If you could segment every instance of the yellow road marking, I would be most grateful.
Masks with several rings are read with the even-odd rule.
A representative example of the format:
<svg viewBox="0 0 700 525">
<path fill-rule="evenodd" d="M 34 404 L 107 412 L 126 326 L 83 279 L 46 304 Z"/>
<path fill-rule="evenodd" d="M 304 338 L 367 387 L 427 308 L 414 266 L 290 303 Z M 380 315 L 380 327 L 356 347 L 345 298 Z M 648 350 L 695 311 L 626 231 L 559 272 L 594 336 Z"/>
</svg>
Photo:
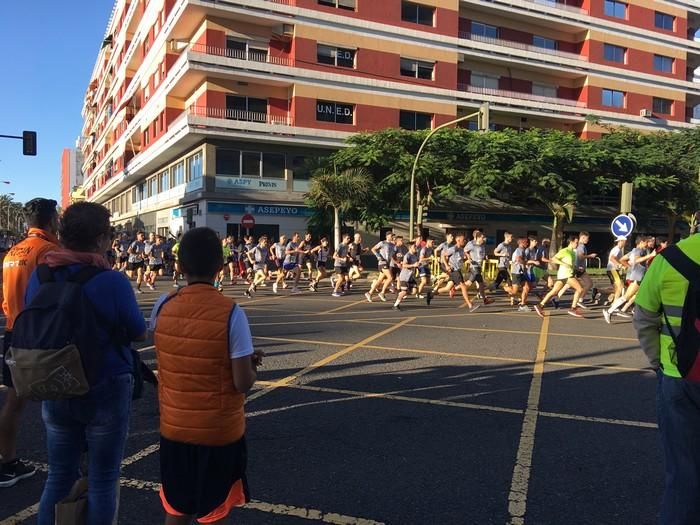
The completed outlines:
<svg viewBox="0 0 700 525">
<path fill-rule="evenodd" d="M 330 342 L 304 339 L 285 338 L 264 336 L 253 336 L 253 339 L 258 339 L 272 341 L 285 342 L 292 343 L 309 344 L 333 346 L 347 346 L 347 343 Z"/>
<path fill-rule="evenodd" d="M 247 397 L 247 401 L 251 401 L 265 395 L 280 386 L 283 386 L 312 371 L 338 359 L 343 356 L 385 335 L 394 331 L 415 319 L 415 317 L 410 317 L 378 333 L 368 337 L 357 343 L 351 345 L 343 349 L 312 364 L 293 375 L 288 376 L 274 383 L 264 390 L 259 391 Z"/>
<path fill-rule="evenodd" d="M 539 416 L 554 418 L 598 423 L 602 423 L 618 425 L 654 429 L 658 428 L 657 423 L 639 421 L 625 420 L 621 420 L 609 418 L 605 418 L 585 416 L 547 412 L 539 412 Z"/>
<path fill-rule="evenodd" d="M 366 302 L 366 300 L 362 299 L 364 300 L 360 300 L 349 303 L 343 305 L 321 313 L 321 315 L 328 315 L 340 312 L 364 302 Z"/>
<path fill-rule="evenodd" d="M 138 349 L 137 352 L 141 353 L 155 349 L 155 347 L 154 345 L 150 345 L 150 346 L 143 347 Z"/>
<path fill-rule="evenodd" d="M 36 503 L 1 521 L 0 520 L 0 525 L 17 525 L 27 520 L 38 513 L 39 507 L 39 503 Z"/>
<path fill-rule="evenodd" d="M 534 447 L 538 413 L 546 353 L 549 324 L 549 314 L 543 320 L 538 343 L 537 351 L 529 393 L 518 447 L 509 496 L 509 503 L 510 525 L 523 525 L 526 511 L 527 499 Z"/>
</svg>

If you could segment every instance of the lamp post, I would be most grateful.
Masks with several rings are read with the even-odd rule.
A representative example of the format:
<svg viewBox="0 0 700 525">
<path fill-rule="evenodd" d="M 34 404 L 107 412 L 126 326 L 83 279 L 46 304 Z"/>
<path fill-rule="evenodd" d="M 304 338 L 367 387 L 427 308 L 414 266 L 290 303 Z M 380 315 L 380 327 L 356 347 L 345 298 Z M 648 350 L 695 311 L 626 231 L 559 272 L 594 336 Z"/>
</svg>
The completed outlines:
<svg viewBox="0 0 700 525">
<path fill-rule="evenodd" d="M 11 192 L 6 194 L 9 198 L 9 199 L 6 205 L 7 207 L 7 217 L 6 228 L 9 232 L 10 228 L 10 217 L 11 205 L 12 197 L 16 194 L 13 192 Z"/>
<path fill-rule="evenodd" d="M 480 131 L 487 131 L 489 127 L 489 103 L 487 102 L 481 105 L 479 111 L 470 114 L 453 120 L 436 127 L 429 133 L 421 145 L 416 155 L 411 173 L 410 186 L 410 199 L 409 222 L 409 239 L 414 240 L 415 212 L 415 176 L 419 158 L 426 144 L 433 135 L 440 130 L 447 127 L 475 117 L 479 117 L 479 127 Z"/>
</svg>

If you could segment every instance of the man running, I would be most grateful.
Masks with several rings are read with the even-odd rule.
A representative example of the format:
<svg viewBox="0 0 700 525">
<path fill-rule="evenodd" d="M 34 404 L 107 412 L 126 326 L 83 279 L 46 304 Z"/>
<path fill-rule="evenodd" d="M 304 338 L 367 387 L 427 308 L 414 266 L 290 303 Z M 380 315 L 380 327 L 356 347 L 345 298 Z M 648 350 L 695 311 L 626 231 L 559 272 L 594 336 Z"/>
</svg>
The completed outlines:
<svg viewBox="0 0 700 525">
<path fill-rule="evenodd" d="M 583 291 L 581 295 L 581 304 L 577 306 L 587 310 L 587 306 L 583 304 L 583 300 L 589 290 L 593 289 L 593 295 L 594 301 L 598 290 L 593 288 L 593 283 L 591 278 L 586 271 L 588 260 L 597 257 L 597 253 L 587 254 L 587 246 L 590 236 L 588 232 L 584 231 L 579 233 L 579 244 L 576 253 L 576 270 L 575 275 L 583 287 Z M 558 295 L 560 300 L 570 286 L 564 286 Z"/>
<path fill-rule="evenodd" d="M 147 270 L 144 276 L 144 280 L 151 290 L 155 290 L 155 286 L 158 275 L 163 276 L 164 252 L 164 246 L 162 237 L 158 236 L 155 239 L 154 243 L 146 247 L 148 250 L 148 263 Z"/>
<path fill-rule="evenodd" d="M 316 275 L 312 280 L 309 287 L 311 291 L 316 292 L 318 291 L 318 285 L 327 275 L 330 255 L 329 242 L 327 237 L 322 237 L 319 245 L 312 249 L 311 253 L 315 260 L 316 266 Z"/>
<path fill-rule="evenodd" d="M 349 254 L 352 259 L 352 263 L 348 275 L 348 285 L 351 289 L 353 281 L 361 277 L 361 273 L 364 269 L 361 262 L 361 256 L 369 250 L 363 246 L 361 234 L 355 232 L 353 241 L 350 245 Z"/>
<path fill-rule="evenodd" d="M 446 235 L 446 239 L 434 249 L 434 255 L 437 259 L 440 272 L 436 277 L 433 289 L 439 289 L 449 278 L 449 267 L 445 266 L 444 265 L 441 255 L 443 251 L 454 246 L 454 234 L 449 231 Z"/>
<path fill-rule="evenodd" d="M 281 280 L 278 275 L 277 281 L 273 284 L 273 293 L 277 293 L 278 286 L 280 281 L 284 282 L 285 272 L 291 272 L 293 279 L 293 287 L 291 291 L 292 294 L 298 294 L 302 292 L 298 287 L 301 272 L 300 263 L 300 258 L 303 254 L 303 251 L 300 247 L 300 235 L 295 232 L 285 248 L 285 257 L 281 274 Z"/>
<path fill-rule="evenodd" d="M 180 286 L 178 280 L 180 276 L 181 272 L 179 262 L 179 254 L 180 242 L 181 234 L 178 234 L 176 241 L 173 245 L 171 249 L 171 253 L 173 258 L 173 275 L 172 273 L 173 287 L 178 289 Z"/>
<path fill-rule="evenodd" d="M 529 291 L 529 284 L 528 277 L 526 273 L 526 266 L 527 260 L 526 255 L 526 251 L 529 245 L 527 237 L 519 237 L 517 241 L 517 246 L 513 252 L 511 259 L 511 280 L 512 284 L 510 288 L 511 302 L 512 306 L 515 300 L 519 300 L 518 311 L 528 311 L 530 310 L 526 302 Z M 518 297 L 521 287 L 523 293 Z"/>
<path fill-rule="evenodd" d="M 386 302 L 385 294 L 393 280 L 393 276 L 390 266 L 391 261 L 395 261 L 396 246 L 394 242 L 394 236 L 393 232 L 389 231 L 385 235 L 385 240 L 377 243 L 371 250 L 377 259 L 378 263 L 378 269 L 379 273 L 377 279 L 374 280 L 369 291 L 365 295 L 369 303 L 372 302 L 372 296 L 379 287 L 382 286 L 381 291 L 377 294 L 382 302 Z"/>
<path fill-rule="evenodd" d="M 278 282 L 284 282 L 285 272 L 283 268 L 284 260 L 286 256 L 287 237 L 283 233 L 279 238 L 278 242 L 272 245 L 270 253 L 275 281 L 273 284 L 273 293 L 277 293 L 277 288 Z"/>
<path fill-rule="evenodd" d="M 268 247 L 268 240 L 266 236 L 262 236 L 259 240 L 258 245 L 246 253 L 254 272 L 253 280 L 249 287 L 244 293 L 245 296 L 250 298 L 257 291 L 257 287 L 264 283 L 267 277 L 267 268 L 269 255 L 270 251 Z"/>
<path fill-rule="evenodd" d="M 538 316 L 544 318 L 544 308 L 550 300 L 556 296 L 566 283 L 575 290 L 572 304 L 568 314 L 578 318 L 584 318 L 577 305 L 583 289 L 579 281 L 575 278 L 576 250 L 579 242 L 578 235 L 570 235 L 568 238 L 568 243 L 567 247 L 563 248 L 552 258 L 552 262 L 558 265 L 557 279 L 553 287 L 540 303 L 535 305 L 534 308 Z"/>
<path fill-rule="evenodd" d="M 627 239 L 626 237 L 616 237 L 615 246 L 611 249 L 608 256 L 608 260 L 606 268 L 606 274 L 613 288 L 612 293 L 612 301 L 608 295 L 606 306 L 608 306 L 623 295 L 624 285 L 622 271 L 629 264 L 625 261 L 624 263 L 622 260 Z"/>
<path fill-rule="evenodd" d="M 465 253 L 466 253 L 469 267 L 469 272 L 467 276 L 465 284 L 468 289 L 474 283 L 477 288 L 477 294 L 483 301 L 485 305 L 491 304 L 493 300 L 485 296 L 485 286 L 482 271 L 483 263 L 486 257 L 485 238 L 484 234 L 479 230 L 473 231 L 473 240 L 466 244 Z"/>
<path fill-rule="evenodd" d="M 128 249 L 129 258 L 127 267 L 129 278 L 133 279 L 135 273 L 137 286 L 136 292 L 140 294 L 143 293 L 141 287 L 144 277 L 145 261 L 146 257 L 145 250 L 145 235 L 143 231 L 137 231 L 136 240 L 132 242 Z"/>
<path fill-rule="evenodd" d="M 3 385 L 8 388 L 0 415 L 0 488 L 12 487 L 21 480 L 34 476 L 36 469 L 17 458 L 17 439 L 20 417 L 28 401 L 18 399 L 9 369 L 4 358 L 12 343 L 12 330 L 15 319 L 24 307 L 25 292 L 31 275 L 44 255 L 57 247 L 58 214 L 56 208 L 57 202 L 49 199 L 35 198 L 26 203 L 23 210 L 25 220 L 29 228 L 27 238 L 9 250 L 5 256 L 3 263 L 3 311 L 6 317 L 6 325 L 3 343 Z"/>
<path fill-rule="evenodd" d="M 226 266 L 229 272 L 229 281 L 231 286 L 234 286 L 237 280 L 238 268 L 238 260 L 239 256 L 238 247 L 235 239 L 231 234 L 225 238 L 225 244 Z"/>
<path fill-rule="evenodd" d="M 304 238 L 300 243 L 299 248 L 302 252 L 300 259 L 300 270 L 306 269 L 308 280 L 311 281 L 313 274 L 313 263 L 311 253 L 312 248 L 313 250 L 312 236 L 311 232 L 307 232 L 304 237 Z"/>
<path fill-rule="evenodd" d="M 513 237 L 512 233 L 506 231 L 504 234 L 504 241 L 499 244 L 495 249 L 494 254 L 498 259 L 498 271 L 496 279 L 489 287 L 488 289 L 495 290 L 505 281 L 504 290 L 509 294 L 511 294 L 511 284 L 512 286 L 511 276 L 509 269 L 514 249 L 512 245 L 512 241 Z"/>
<path fill-rule="evenodd" d="M 334 262 L 334 268 L 336 277 L 334 291 L 332 294 L 333 297 L 341 297 L 343 288 L 348 278 L 348 267 L 351 262 L 349 254 L 350 235 L 344 234 L 341 242 L 335 251 L 333 256 Z"/>
<path fill-rule="evenodd" d="M 405 298 L 410 292 L 410 290 L 416 287 L 415 276 L 415 272 L 419 265 L 419 256 L 417 252 L 417 246 L 415 242 L 411 242 L 407 248 L 407 252 L 402 259 L 401 264 L 401 270 L 399 276 L 399 293 L 393 307 L 394 310 L 400 310 L 400 305 Z"/>
<path fill-rule="evenodd" d="M 420 281 L 418 285 L 417 294 L 419 299 L 424 299 L 425 297 L 423 293 L 424 288 L 430 284 L 431 276 L 431 268 L 434 252 L 434 241 L 432 238 L 428 238 L 425 242 L 425 246 L 422 247 L 419 252 L 418 271 Z"/>
<path fill-rule="evenodd" d="M 465 303 L 471 313 L 479 308 L 479 305 L 474 305 L 468 295 L 468 290 L 462 274 L 462 269 L 466 260 L 465 247 L 466 243 L 464 234 L 455 235 L 455 245 L 441 252 L 441 257 L 445 266 L 449 269 L 449 280 L 445 286 L 439 289 L 435 289 L 426 295 L 426 301 L 429 306 L 433 297 L 445 293 L 449 293 L 451 290 L 456 288 L 460 290 Z"/>
</svg>

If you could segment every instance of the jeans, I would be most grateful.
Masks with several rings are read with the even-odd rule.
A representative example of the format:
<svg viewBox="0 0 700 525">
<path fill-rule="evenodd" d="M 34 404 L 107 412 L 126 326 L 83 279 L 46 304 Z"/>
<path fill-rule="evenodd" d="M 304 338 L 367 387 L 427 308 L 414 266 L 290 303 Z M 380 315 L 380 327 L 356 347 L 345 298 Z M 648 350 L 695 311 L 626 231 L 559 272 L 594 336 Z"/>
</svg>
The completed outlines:
<svg viewBox="0 0 700 525">
<path fill-rule="evenodd" d="M 73 484 L 80 476 L 79 468 L 82 453 L 88 449 L 88 490 L 87 525 L 111 525 L 116 509 L 116 492 L 128 429 L 131 401 L 134 381 L 132 374 L 122 374 L 106 380 L 91 390 L 86 398 L 56 401 L 46 401 L 42 403 L 42 414 L 47 434 L 49 472 L 40 503 L 38 525 L 54 525 L 55 504 L 67 496 Z"/>
<path fill-rule="evenodd" d="M 659 524 L 664 525 L 700 525 L 700 384 L 670 377 L 659 372 L 657 391 L 657 416 L 665 462 L 665 487 L 661 507 Z"/>
</svg>

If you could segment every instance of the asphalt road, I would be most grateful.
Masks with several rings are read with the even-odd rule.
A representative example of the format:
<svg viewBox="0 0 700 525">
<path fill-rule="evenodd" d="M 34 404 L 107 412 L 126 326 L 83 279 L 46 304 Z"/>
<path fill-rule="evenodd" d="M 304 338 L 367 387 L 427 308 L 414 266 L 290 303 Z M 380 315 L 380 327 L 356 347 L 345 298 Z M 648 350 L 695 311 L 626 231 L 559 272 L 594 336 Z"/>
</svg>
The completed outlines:
<svg viewBox="0 0 700 525">
<path fill-rule="evenodd" d="M 597 310 L 586 310 L 586 319 L 573 319 L 563 310 L 550 310 L 544 322 L 533 313 L 514 312 L 502 299 L 473 313 L 459 308 L 460 300 L 439 297 L 430 307 L 416 300 L 407 300 L 401 312 L 392 311 L 390 303 L 367 303 L 359 292 L 337 299 L 325 292 L 273 296 L 267 287 L 252 300 L 241 298 L 241 285 L 225 291 L 238 296 L 248 315 L 257 344 L 268 356 L 246 407 L 248 414 L 249 477 L 253 503 L 235 513 L 232 523 L 249 525 L 326 523 L 350 525 L 399 524 L 553 524 L 655 524 L 662 483 L 662 467 L 655 421 L 655 379 L 638 347 L 630 322 L 618 319 L 609 327 Z M 155 392 L 148 387 L 145 397 L 135 403 L 123 472 L 120 524 L 163 523 L 158 495 L 158 414 Z M 33 523 L 45 475 L 43 471 L 12 489 L 0 489 L 0 524 Z M 33 404 L 24 416 L 20 438 L 20 454 L 45 469 L 46 454 L 38 404 Z M 158 294 L 149 291 L 139 298 L 147 317 Z M 141 356 L 155 369 L 155 354 L 147 343 Z"/>
</svg>

